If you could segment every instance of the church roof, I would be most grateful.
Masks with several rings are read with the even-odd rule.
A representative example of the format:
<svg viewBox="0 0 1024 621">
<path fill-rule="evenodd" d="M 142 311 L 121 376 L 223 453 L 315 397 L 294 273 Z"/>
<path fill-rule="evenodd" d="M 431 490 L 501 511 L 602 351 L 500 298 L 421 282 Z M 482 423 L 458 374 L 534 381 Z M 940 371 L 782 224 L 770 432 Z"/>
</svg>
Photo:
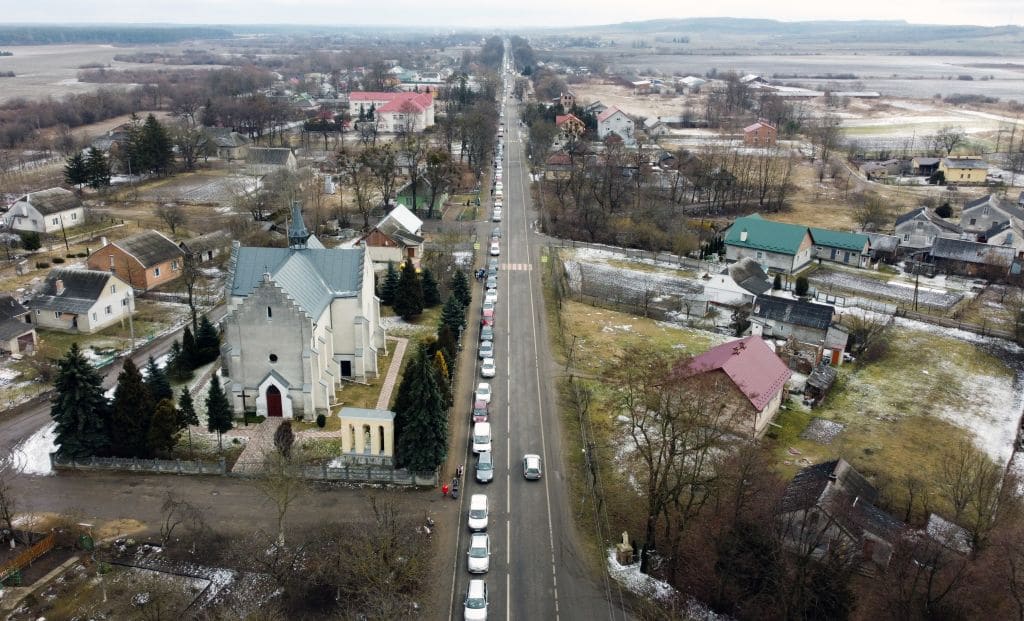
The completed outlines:
<svg viewBox="0 0 1024 621">
<path fill-rule="evenodd" d="M 333 299 L 341 297 L 357 297 L 361 291 L 364 268 L 364 248 L 334 249 L 316 248 L 311 245 L 303 249 L 280 248 L 243 247 L 237 249 L 234 272 L 230 289 L 230 296 L 247 296 L 258 286 L 266 273 L 270 274 L 271 280 L 285 292 L 305 312 L 313 317 L 318 317 Z"/>
</svg>

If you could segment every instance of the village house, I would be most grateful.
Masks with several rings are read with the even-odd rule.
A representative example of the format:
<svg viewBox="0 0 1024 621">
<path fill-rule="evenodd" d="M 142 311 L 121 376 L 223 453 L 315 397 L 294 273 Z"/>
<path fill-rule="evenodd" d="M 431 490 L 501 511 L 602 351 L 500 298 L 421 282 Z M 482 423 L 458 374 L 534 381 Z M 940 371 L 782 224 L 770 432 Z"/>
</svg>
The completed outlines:
<svg viewBox="0 0 1024 621">
<path fill-rule="evenodd" d="M 937 237 L 960 237 L 961 229 L 956 224 L 940 218 L 935 212 L 926 207 L 921 207 L 897 217 L 895 225 L 895 236 L 899 238 L 899 244 L 901 249 L 912 252 L 929 249 Z"/>
<path fill-rule="evenodd" d="M 754 302 L 749 319 L 751 323 L 751 333 L 767 339 L 793 340 L 801 344 L 813 346 L 813 360 L 809 361 L 811 367 L 817 365 L 825 355 L 832 365 L 841 366 L 849 335 L 847 331 L 835 323 L 835 310 L 833 306 L 789 298 L 767 296 L 761 295 Z"/>
<path fill-rule="evenodd" d="M 555 124 L 558 131 L 553 142 L 553 148 L 557 150 L 578 140 L 585 133 L 586 129 L 584 122 L 572 114 L 556 115 Z"/>
<path fill-rule="evenodd" d="M 753 259 L 767 270 L 786 273 L 793 273 L 804 267 L 812 260 L 813 244 L 811 235 L 806 227 L 767 220 L 756 214 L 736 219 L 726 232 L 724 238 L 727 260 L 734 261 L 747 257 Z"/>
<path fill-rule="evenodd" d="M 1002 230 L 1004 224 L 1020 231 L 1024 226 L 1024 209 L 1008 200 L 1002 199 L 994 194 L 990 194 L 965 204 L 960 214 L 960 227 L 964 233 L 972 235 L 979 240 L 993 236 L 992 232 Z"/>
<path fill-rule="evenodd" d="M 246 160 L 251 174 L 263 176 L 279 170 L 293 171 L 297 169 L 297 160 L 292 149 L 286 148 L 248 147 L 246 154 Z"/>
<path fill-rule="evenodd" d="M 888 565 L 896 545 L 908 530 L 905 524 L 875 506 L 878 498 L 878 490 L 842 458 L 804 468 L 795 475 L 784 491 L 780 520 L 786 544 L 800 553 L 809 553 L 815 558 L 823 558 L 835 545 L 854 552 L 861 561 L 883 567 Z"/>
<path fill-rule="evenodd" d="M 606 140 L 609 136 L 614 135 L 618 136 L 626 145 L 634 143 L 635 122 L 621 110 L 615 106 L 611 106 L 597 116 L 598 130 L 598 136 L 601 141 Z"/>
<path fill-rule="evenodd" d="M 836 231 L 814 227 L 809 227 L 814 246 L 814 256 L 819 259 L 859 267 L 866 267 L 870 260 L 870 239 L 866 234 Z"/>
<path fill-rule="evenodd" d="M 410 206 L 413 211 L 427 211 L 431 209 L 431 191 L 432 187 L 430 181 L 422 175 L 418 177 L 416 185 L 415 199 L 413 195 L 413 185 L 411 181 L 407 182 L 396 191 L 396 201 L 401 204 Z M 446 192 L 439 192 L 434 198 L 433 211 L 437 212 L 441 210 L 448 196 Z"/>
<path fill-rule="evenodd" d="M 983 160 L 971 157 L 946 157 L 941 160 L 938 167 L 939 172 L 943 172 L 945 184 L 984 184 L 987 178 L 988 164 Z"/>
<path fill-rule="evenodd" d="M 545 180 L 551 181 L 556 180 L 565 180 L 571 177 L 573 158 L 563 150 L 550 154 L 545 163 L 545 170 L 544 174 Z"/>
<path fill-rule="evenodd" d="M 872 260 L 879 261 L 889 264 L 895 263 L 900 247 L 900 237 L 881 233 L 871 232 L 866 233 L 870 240 L 870 252 Z"/>
<path fill-rule="evenodd" d="M 39 328 L 86 334 L 92 333 L 122 321 L 134 312 L 134 298 L 129 284 L 109 271 L 88 269 L 56 268 L 49 273 L 38 294 L 26 303 L 32 314 L 33 323 Z"/>
<path fill-rule="evenodd" d="M 390 133 L 404 131 L 419 132 L 435 124 L 435 105 L 433 94 L 428 92 L 353 92 L 349 94 L 349 113 L 354 121 L 373 113 L 373 119 L 377 121 L 379 132 Z"/>
<path fill-rule="evenodd" d="M 938 171 L 940 162 L 942 158 L 930 157 L 913 157 L 910 166 L 912 174 L 923 176 L 930 176 Z"/>
<path fill-rule="evenodd" d="M 221 159 L 229 161 L 245 159 L 251 141 L 245 136 L 227 127 L 205 127 L 203 130 L 208 137 L 216 151 L 216 156 Z"/>
<path fill-rule="evenodd" d="M 57 187 L 26 194 L 17 199 L 3 216 L 2 221 L 4 226 L 16 231 L 44 233 L 59 233 L 63 230 L 83 224 L 85 220 L 84 207 L 76 193 Z"/>
<path fill-rule="evenodd" d="M 602 113 L 609 107 L 598 100 L 593 102 L 589 104 L 584 107 L 583 111 L 588 114 L 592 114 L 596 117 Z"/>
<path fill-rule="evenodd" d="M 571 112 L 575 105 L 576 101 L 576 97 L 574 93 L 570 91 L 560 93 L 558 100 L 558 104 L 562 107 L 563 112 L 567 113 Z"/>
<path fill-rule="evenodd" d="M 657 117 L 653 118 L 648 118 L 644 119 L 644 131 L 647 136 L 654 137 L 664 136 L 670 134 L 671 130 L 668 124 L 663 121 L 661 117 Z"/>
<path fill-rule="evenodd" d="M 229 248 L 231 244 L 231 237 L 226 231 L 214 231 L 179 243 L 181 249 L 185 256 L 191 259 L 195 265 L 211 262 Z"/>
<path fill-rule="evenodd" d="M 969 276 L 978 276 L 994 279 L 999 279 L 1005 277 L 1014 261 L 1017 252 L 1010 246 L 998 246 L 967 240 L 938 237 L 929 252 L 928 259 L 938 270 L 950 274 Z"/>
<path fill-rule="evenodd" d="M 113 242 L 107 242 L 106 238 L 101 238 L 101 246 L 88 257 L 87 264 L 90 269 L 111 272 L 138 290 L 148 290 L 177 278 L 182 274 L 184 253 L 178 245 L 158 231 L 148 230 Z"/>
<path fill-rule="evenodd" d="M 385 271 L 389 263 L 396 267 L 408 259 L 413 261 L 414 265 L 418 265 L 423 255 L 424 247 L 424 239 L 422 235 L 422 221 L 404 206 L 399 204 L 372 229 L 357 240 L 355 244 L 365 247 L 376 272 Z"/>
<path fill-rule="evenodd" d="M 343 380 L 365 381 L 378 376 L 378 351 L 384 346 L 385 332 L 380 320 L 379 300 L 375 294 L 373 265 L 365 248 L 325 248 L 305 227 L 298 203 L 294 203 L 288 232 L 289 248 L 234 247 L 231 255 L 232 274 L 227 288 L 228 310 L 223 322 L 224 341 L 221 350 L 226 386 L 235 413 L 254 408 L 259 416 L 312 419 L 316 414 L 330 415 Z M 378 446 L 392 447 L 390 439 Z M 353 426 L 359 434 L 364 425 Z M 342 430 L 350 423 L 342 419 Z"/>
<path fill-rule="evenodd" d="M 743 129 L 743 137 L 744 145 L 755 147 L 768 147 L 775 146 L 777 142 L 777 128 L 767 121 L 763 119 L 759 120 Z"/>
<path fill-rule="evenodd" d="M 732 419 L 738 421 L 738 427 L 732 431 L 754 438 L 760 437 L 778 411 L 785 393 L 785 386 L 792 373 L 764 341 L 758 336 L 749 336 L 742 339 L 725 343 L 692 358 L 675 372 L 682 378 L 709 377 L 722 380 L 719 385 L 726 387 L 727 394 L 724 398 L 732 412 Z"/>
<path fill-rule="evenodd" d="M 37 338 L 29 311 L 12 296 L 3 293 L 0 297 L 0 354 L 22 354 L 34 351 L 37 343 Z"/>
</svg>

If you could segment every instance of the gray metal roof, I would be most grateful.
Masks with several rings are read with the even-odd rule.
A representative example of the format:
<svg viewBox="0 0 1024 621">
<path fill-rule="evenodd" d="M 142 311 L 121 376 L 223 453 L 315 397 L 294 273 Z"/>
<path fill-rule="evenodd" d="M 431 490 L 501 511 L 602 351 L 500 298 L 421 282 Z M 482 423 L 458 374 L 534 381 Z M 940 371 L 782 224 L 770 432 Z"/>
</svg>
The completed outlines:
<svg viewBox="0 0 1024 621">
<path fill-rule="evenodd" d="M 899 245 L 900 238 L 896 236 L 878 233 L 873 233 L 869 232 L 865 233 L 870 239 L 871 249 L 876 252 L 895 252 Z"/>
<path fill-rule="evenodd" d="M 767 296 L 761 296 L 755 301 L 753 311 L 754 316 L 770 320 L 824 330 L 831 324 L 835 309 L 831 306 L 797 300 Z"/>
<path fill-rule="evenodd" d="M 148 230 L 111 243 L 137 259 L 145 268 L 155 266 L 165 261 L 182 257 L 184 254 L 180 247 L 167 237 L 155 230 Z"/>
<path fill-rule="evenodd" d="M 912 220 L 919 219 L 927 221 L 940 228 L 959 233 L 961 228 L 953 223 L 943 219 L 938 216 L 932 211 L 923 206 L 898 217 L 895 224 L 899 225 Z"/>
<path fill-rule="evenodd" d="M 295 301 L 306 313 L 317 318 L 335 297 L 357 297 L 362 287 L 364 252 L 363 248 L 337 249 L 308 248 L 302 249 L 240 247 L 237 251 L 230 296 L 247 296 L 262 281 L 264 273 L 269 273 L 273 282 Z"/>
<path fill-rule="evenodd" d="M 4 294 L 0 296 L 0 320 L 12 319 L 18 317 L 27 313 L 29 311 L 10 295 Z"/>
<path fill-rule="evenodd" d="M 350 407 L 344 407 L 339 411 L 339 416 L 344 417 L 393 421 L 395 417 L 395 413 L 391 411 L 387 410 L 370 409 Z"/>
<path fill-rule="evenodd" d="M 1023 223 L 1024 223 L 1024 210 L 1017 205 L 1010 202 L 1002 200 L 993 194 L 990 194 L 965 204 L 961 216 L 980 207 L 988 206 L 1004 214 L 1009 218 L 1011 217 Z"/>
<path fill-rule="evenodd" d="M 231 241 L 230 235 L 224 231 L 215 231 L 181 242 L 179 245 L 183 250 L 195 254 L 217 249 L 224 248 L 230 245 Z"/>
<path fill-rule="evenodd" d="M 1008 268 L 1015 255 L 1015 251 L 1012 247 L 992 245 L 966 240 L 939 237 L 935 239 L 929 255 L 936 258 L 972 263 L 992 265 L 1004 265 Z"/>
<path fill-rule="evenodd" d="M 30 193 L 26 197 L 28 201 L 40 214 L 45 216 L 77 208 L 82 206 L 81 201 L 75 193 L 62 188 L 57 187 Z"/>
<path fill-rule="evenodd" d="M 269 148 L 262 147 L 258 148 L 249 148 L 247 156 L 247 160 L 251 163 L 257 164 L 276 165 L 284 166 L 288 163 L 289 157 L 292 153 L 291 149 L 287 148 Z"/>
<path fill-rule="evenodd" d="M 728 268 L 728 272 L 732 279 L 742 288 L 755 295 L 761 295 L 770 289 L 772 284 L 767 275 L 758 263 L 749 257 L 745 257 L 732 264 Z"/>
<path fill-rule="evenodd" d="M 0 340 L 9 340 L 33 330 L 34 326 L 25 322 L 23 317 L 29 311 L 10 295 L 0 295 Z"/>
<path fill-rule="evenodd" d="M 38 296 L 27 302 L 28 308 L 82 314 L 87 312 L 102 294 L 112 274 L 106 271 L 65 268 L 55 268 L 49 273 Z M 57 281 L 62 283 L 63 291 L 58 294 Z"/>
</svg>

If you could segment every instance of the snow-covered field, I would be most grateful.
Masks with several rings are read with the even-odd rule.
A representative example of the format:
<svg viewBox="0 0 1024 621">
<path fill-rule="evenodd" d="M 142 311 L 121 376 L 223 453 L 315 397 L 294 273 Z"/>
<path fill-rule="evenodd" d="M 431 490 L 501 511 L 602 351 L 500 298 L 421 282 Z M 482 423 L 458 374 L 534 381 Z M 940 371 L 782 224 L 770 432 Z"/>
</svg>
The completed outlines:
<svg viewBox="0 0 1024 621">
<path fill-rule="evenodd" d="M 809 280 L 821 292 L 828 291 L 832 288 L 907 302 L 914 302 L 914 286 L 896 280 L 889 282 L 878 280 L 848 272 L 828 269 L 818 269 L 809 276 Z M 943 309 L 950 308 L 962 298 L 962 294 L 947 291 L 926 285 L 918 288 L 918 302 L 923 305 Z"/>
</svg>

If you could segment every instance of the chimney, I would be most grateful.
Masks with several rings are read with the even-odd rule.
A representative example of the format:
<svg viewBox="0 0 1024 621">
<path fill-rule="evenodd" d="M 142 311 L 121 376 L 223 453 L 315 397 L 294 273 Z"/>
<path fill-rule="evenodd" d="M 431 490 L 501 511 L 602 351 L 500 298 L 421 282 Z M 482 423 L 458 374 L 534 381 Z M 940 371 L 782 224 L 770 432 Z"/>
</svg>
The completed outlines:
<svg viewBox="0 0 1024 621">
<path fill-rule="evenodd" d="M 64 293 L 65 289 L 63 280 L 58 278 L 55 283 L 56 291 L 56 295 L 61 295 Z"/>
<path fill-rule="evenodd" d="M 104 247 L 108 244 L 108 240 L 106 236 L 101 236 L 100 239 L 100 247 Z"/>
<path fill-rule="evenodd" d="M 746 229 L 742 229 L 740 233 L 740 241 L 744 242 L 747 241 L 748 234 Z"/>
</svg>

